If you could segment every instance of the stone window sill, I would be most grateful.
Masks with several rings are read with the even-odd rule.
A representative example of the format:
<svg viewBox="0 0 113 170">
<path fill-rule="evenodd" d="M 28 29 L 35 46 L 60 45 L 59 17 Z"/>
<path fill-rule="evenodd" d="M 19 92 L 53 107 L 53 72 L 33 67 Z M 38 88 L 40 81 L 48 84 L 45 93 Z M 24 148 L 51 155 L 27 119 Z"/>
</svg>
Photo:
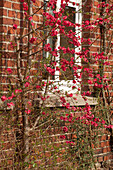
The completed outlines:
<svg viewBox="0 0 113 170">
<path fill-rule="evenodd" d="M 86 101 L 84 100 L 81 95 L 73 95 L 72 99 L 71 97 L 65 97 L 66 103 L 69 103 L 71 107 L 72 106 L 84 106 L 87 102 L 90 106 L 94 106 L 97 105 L 97 98 L 93 97 L 90 97 L 86 96 L 84 97 L 88 100 Z M 49 98 L 45 100 L 44 105 L 46 107 L 62 107 L 62 103 L 61 102 L 60 97 L 57 96 L 53 94 L 48 95 L 50 96 Z M 36 102 L 37 106 L 40 107 L 42 103 L 41 99 L 37 99 Z M 76 99 L 76 100 L 74 99 L 75 97 Z"/>
<path fill-rule="evenodd" d="M 91 106 L 93 106 L 97 105 L 97 98 L 93 97 L 91 97 L 85 96 L 87 100 L 87 101 L 84 100 L 81 95 L 73 95 L 73 98 L 69 97 L 65 97 L 66 103 L 69 103 L 71 107 L 72 106 L 83 106 L 87 103 Z M 53 94 L 48 95 L 51 96 L 44 102 L 44 106 L 47 107 L 62 107 L 62 105 L 61 101 L 59 97 Z M 35 99 L 35 104 L 38 106 L 36 107 L 40 107 L 42 103 L 42 101 L 39 97 L 38 99 Z M 0 110 L 4 110 L 3 103 L 0 98 Z M 14 107 L 9 108 L 8 106 L 6 109 L 7 110 L 12 110 L 13 108 Z M 75 97 L 76 99 L 76 100 L 74 99 Z"/>
</svg>

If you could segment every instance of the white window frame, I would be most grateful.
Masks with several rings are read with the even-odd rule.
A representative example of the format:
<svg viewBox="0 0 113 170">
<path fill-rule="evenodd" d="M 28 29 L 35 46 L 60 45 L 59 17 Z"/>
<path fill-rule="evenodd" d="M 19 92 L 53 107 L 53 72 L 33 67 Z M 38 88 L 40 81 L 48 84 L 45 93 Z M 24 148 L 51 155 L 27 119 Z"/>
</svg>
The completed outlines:
<svg viewBox="0 0 113 170">
<path fill-rule="evenodd" d="M 55 80 L 51 80 L 54 82 L 54 86 L 55 85 L 59 88 L 57 89 L 64 91 L 62 92 L 66 92 L 66 91 L 68 92 L 75 93 L 79 90 L 77 90 L 78 87 L 80 87 L 80 83 L 77 80 L 75 76 L 74 80 L 75 79 L 77 83 L 76 84 L 73 84 L 73 80 L 69 80 L 65 81 L 66 80 L 60 80 L 60 72 L 58 71 L 56 71 L 56 67 L 59 67 L 60 65 L 60 55 L 59 52 L 57 58 L 56 56 L 56 61 L 58 61 L 55 67 L 55 76 L 54 74 Z M 70 0 L 71 3 L 68 3 L 68 6 L 71 7 L 75 8 L 77 12 L 81 7 L 82 5 L 82 0 Z M 76 13 L 75 22 L 76 23 L 81 25 L 82 21 L 82 13 L 78 12 L 80 13 Z M 57 39 L 56 43 L 56 47 L 55 47 L 57 50 L 60 45 L 60 34 L 57 34 L 57 38 L 55 39 Z M 61 6 L 61 0 L 57 0 L 56 9 L 57 13 L 58 12 Z M 81 34 L 80 28 L 81 29 L 80 27 L 76 27 L 75 30 L 77 34 L 80 38 L 80 40 L 82 35 Z M 81 65 L 81 61 L 80 57 L 77 60 L 78 54 L 77 56 L 75 53 L 75 56 L 74 56 L 77 61 L 78 64 Z M 77 52 L 81 51 L 81 45 L 80 47 L 76 47 L 75 50 Z M 77 88 L 75 88 L 77 89 L 72 90 L 72 86 L 74 86 L 75 85 Z M 47 58 L 49 54 L 48 51 L 46 56 Z M 48 38 L 47 43 L 49 43 L 49 39 Z M 74 1 L 75 5 L 72 4 Z M 75 4 L 77 4 L 78 2 L 79 6 Z M 81 80 L 80 78 L 79 81 Z"/>
</svg>

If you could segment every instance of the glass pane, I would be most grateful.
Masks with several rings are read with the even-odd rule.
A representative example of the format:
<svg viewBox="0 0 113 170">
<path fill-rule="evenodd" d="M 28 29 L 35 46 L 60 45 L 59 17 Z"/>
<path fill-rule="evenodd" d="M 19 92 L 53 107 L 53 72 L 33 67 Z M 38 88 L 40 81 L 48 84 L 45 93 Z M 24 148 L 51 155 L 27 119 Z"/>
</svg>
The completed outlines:
<svg viewBox="0 0 113 170">
<path fill-rule="evenodd" d="M 73 43 L 72 44 L 69 42 L 72 42 L 72 39 L 64 35 L 61 35 L 60 38 L 60 46 L 67 48 L 69 47 L 71 49 L 75 49 Z M 64 80 L 66 78 L 67 80 L 71 80 L 74 79 L 73 74 L 73 70 L 71 66 L 70 68 L 68 64 L 67 63 L 67 67 L 66 71 L 65 71 L 61 73 L 60 74 L 60 80 Z M 71 22 L 71 23 L 75 23 L 75 12 L 74 14 L 75 8 L 70 7 L 66 7 L 65 9 L 64 16 L 67 16 L 67 19 L 65 19 Z M 74 55 L 74 54 L 67 53 L 65 54 L 62 52 L 60 55 L 60 60 L 61 64 L 64 58 L 65 59 L 70 62 L 70 58 L 75 56 Z M 65 27 L 64 32 L 65 30 L 66 35 L 67 33 L 71 33 L 70 31 L 72 30 L 72 33 L 76 33 L 75 32 L 75 27 L 69 26 L 70 27 Z"/>
<path fill-rule="evenodd" d="M 52 55 L 50 52 L 47 52 L 43 50 L 43 56 L 44 64 L 45 62 L 47 66 L 52 68 L 52 69 L 56 68 L 50 64 L 55 61 L 55 57 L 53 56 Z M 56 37 L 50 36 L 49 36 L 43 45 L 44 47 L 46 44 L 50 44 L 51 49 L 54 50 L 55 49 L 55 45 Z M 45 79 L 47 79 L 49 76 L 49 78 L 54 80 L 54 75 L 50 75 L 46 70 L 44 67 L 42 73 L 42 78 Z M 52 27 L 48 26 L 44 34 L 47 36 L 48 35 L 49 35 L 51 28 Z M 54 16 L 53 11 L 51 8 L 49 11 L 49 15 L 50 14 Z"/>
</svg>

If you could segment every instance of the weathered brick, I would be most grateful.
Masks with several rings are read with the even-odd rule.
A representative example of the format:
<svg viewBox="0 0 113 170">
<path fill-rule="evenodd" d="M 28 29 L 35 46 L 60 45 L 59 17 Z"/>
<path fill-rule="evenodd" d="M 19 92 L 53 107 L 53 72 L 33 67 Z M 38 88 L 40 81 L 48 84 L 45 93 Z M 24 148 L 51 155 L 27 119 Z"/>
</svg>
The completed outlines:
<svg viewBox="0 0 113 170">
<path fill-rule="evenodd" d="M 15 18 L 16 16 L 16 12 L 14 11 L 10 11 L 9 9 L 8 14 L 8 16 L 11 17 Z"/>
<path fill-rule="evenodd" d="M 98 162 L 103 162 L 103 157 L 101 156 L 99 157 L 98 158 Z"/>
<path fill-rule="evenodd" d="M 21 25 L 22 27 L 22 23 L 18 20 L 16 20 L 16 16 L 18 19 L 22 19 L 23 18 L 23 14 L 15 10 L 20 10 L 20 5 L 22 8 L 22 2 L 21 5 L 18 3 L 15 2 L 20 2 L 20 0 L 13 0 L 9 2 L 5 0 L 4 1 L 4 7 L 8 8 L 8 18 L 5 17 L 4 19 L 0 18 L 0 31 L 7 33 L 8 31 L 8 36 L 6 38 L 6 43 L 2 44 L 4 47 L 5 49 L 7 46 L 7 44 L 5 44 L 14 38 L 11 36 L 14 32 L 13 27 L 12 29 L 13 24 Z M 85 13 L 83 16 L 83 20 L 89 20 L 93 21 L 94 20 L 99 16 L 99 12 L 100 12 L 98 8 L 97 9 L 98 1 L 96 0 L 87 0 L 86 6 L 85 9 Z M 98 38 L 98 40 L 94 42 L 95 47 L 92 47 L 91 46 L 89 54 L 90 53 L 89 57 L 94 52 L 96 52 L 100 50 L 98 46 L 100 46 L 100 29 L 95 29 L 92 31 L 85 29 L 87 30 L 84 30 L 83 38 Z M 15 61 L 11 60 L 7 60 L 5 59 L 10 59 L 17 58 L 17 55 L 12 52 L 12 53 L 5 54 L 5 52 L 2 56 L 2 62 L 3 66 L 8 66 L 5 68 L 1 70 L 5 72 L 7 67 L 13 67 L 16 65 Z M 102 147 L 96 150 L 97 154 L 101 154 L 102 152 L 107 153 L 105 152 L 110 152 L 110 147 L 106 147 L 104 146 L 109 146 L 110 135 L 108 138 L 107 135 L 103 135 L 100 139 L 100 146 L 98 147 Z M 33 18 L 35 22 L 37 22 L 35 26 L 38 25 L 38 22 L 43 22 L 43 17 L 38 15 L 34 15 Z M 102 156 L 98 156 L 98 162 L 102 162 L 112 158 L 109 156 Z M 55 129 L 54 131 L 49 129 L 48 131 L 47 129 L 47 134 L 51 135 L 54 133 L 55 135 L 61 132 L 60 131 L 59 129 Z M 7 9 L 3 9 L 3 10 L 4 11 L 0 10 L 0 14 L 2 17 L 2 13 L 5 16 L 7 16 Z M 45 143 L 46 143 L 51 140 L 55 142 L 56 141 L 56 137 L 54 136 L 53 138 L 49 137 Z M 92 87 L 87 86 L 89 85 L 84 85 L 82 90 L 86 92 L 89 87 L 91 89 Z M 16 33 L 18 34 L 22 33 L 22 29 L 17 28 Z M 22 62 L 21 61 L 21 66 L 27 67 L 26 61 Z M 108 73 L 107 72 L 111 69 L 105 68 L 106 74 L 109 78 L 110 74 Z M 37 55 L 37 60 L 42 59 L 41 53 Z M 39 7 L 40 6 L 42 2 L 40 1 L 36 1 L 36 3 Z M 6 147 L 6 145 L 5 144 L 4 148 L 9 148 L 11 147 L 8 142 Z M 5 78 L 6 77 L 2 77 L 3 83 L 7 82 Z M 13 70 L 13 74 L 17 74 L 16 69 L 11 69 Z M 7 85 L 5 85 L 3 86 L 4 90 L 8 90 L 7 87 Z M 60 108 L 59 113 L 65 112 L 65 110 L 63 111 L 64 110 Z M 77 112 L 75 116 L 80 116 L 81 114 L 82 113 Z M 26 38 L 22 41 L 25 43 L 26 43 L 28 39 Z M 8 46 L 8 50 L 12 50 L 12 49 L 9 44 Z M 49 152 L 45 154 L 47 157 L 51 155 L 50 154 Z M 112 54 L 109 58 L 109 60 L 111 60 L 113 59 L 113 58 Z M 2 7 L 3 0 L 0 0 L 0 4 Z M 35 66 L 34 67 L 38 68 L 39 66 L 39 64 L 35 64 Z M 33 70 L 32 73 L 33 74 L 37 73 L 36 70 Z M 24 33 L 28 33 L 28 29 L 26 28 Z M 99 68 L 96 66 L 92 67 L 96 70 Z M 61 160 L 62 159 L 58 158 L 57 162 L 61 162 Z M 86 74 L 84 79 L 84 83 L 86 83 Z M 3 38 L 0 34 L 0 42 Z M 21 57 L 25 59 L 26 54 L 25 56 L 25 54 Z M 12 164 L 13 163 L 9 160 L 8 164 Z M 37 13 L 37 14 L 41 14 L 43 11 L 42 9 L 42 11 Z M 10 138 L 8 139 L 7 137 L 3 140 L 10 140 Z M 95 4 L 93 5 L 95 6 L 91 7 L 91 3 Z M 70 134 L 66 136 L 68 137 L 72 136 Z M 74 134 L 73 136 L 76 140 L 76 136 Z M 3 27 L 2 24 L 8 25 Z M 94 12 L 98 13 L 98 14 L 94 15 Z M 34 48 L 34 53 L 37 49 L 37 46 L 35 50 Z M 37 10 L 33 9 L 33 13 L 34 12 Z M 43 148 L 42 150 L 40 148 L 40 152 L 41 151 L 43 152 Z M 109 90 L 111 90 L 111 87 L 109 87 Z M 38 138 L 39 136 L 39 132 L 37 136 Z M 113 66 L 113 64 L 112 60 L 111 63 Z M 111 32 L 108 33 L 111 35 Z M 24 73 L 24 70 L 21 71 Z M 87 42 L 85 45 L 87 46 Z M 113 92 L 111 92 L 111 96 L 112 94 Z M 27 26 L 27 25 L 28 24 L 24 25 Z M 38 39 L 37 42 L 39 42 Z M 70 125 L 68 124 L 67 124 L 65 125 Z M 86 12 L 91 12 L 89 13 Z M 10 18 L 15 18 L 13 19 Z M 13 137 L 12 140 L 13 142 Z M 11 8 L 12 6 L 12 10 Z"/>
<path fill-rule="evenodd" d="M 13 2 L 12 7 L 13 9 L 20 10 L 20 4 L 14 3 Z M 21 6 L 22 6 L 22 5 L 21 4 Z"/>
<path fill-rule="evenodd" d="M 7 1 L 7 0 L 6 1 L 4 0 L 4 4 L 3 2 L 4 7 L 9 8 L 11 9 L 12 5 L 12 3 Z"/>
</svg>

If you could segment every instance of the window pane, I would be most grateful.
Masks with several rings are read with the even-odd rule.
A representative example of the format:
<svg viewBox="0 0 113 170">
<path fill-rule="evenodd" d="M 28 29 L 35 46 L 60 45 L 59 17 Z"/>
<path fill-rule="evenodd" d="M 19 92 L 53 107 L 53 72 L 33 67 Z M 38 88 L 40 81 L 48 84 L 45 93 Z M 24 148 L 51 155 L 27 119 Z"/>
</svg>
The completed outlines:
<svg viewBox="0 0 113 170">
<path fill-rule="evenodd" d="M 61 35 L 60 38 L 60 46 L 63 47 L 67 48 L 69 47 L 71 49 L 75 49 L 73 43 L 72 44 L 69 42 L 72 42 L 72 39 L 64 35 Z M 75 8 L 70 7 L 66 7 L 65 9 L 64 16 L 67 16 L 67 20 L 71 22 L 71 23 L 75 23 L 75 12 L 74 14 Z M 68 64 L 67 63 L 67 68 L 65 72 L 61 73 L 60 74 L 60 80 L 64 80 L 65 78 L 69 80 L 70 80 L 74 79 L 73 74 L 73 70 L 71 66 L 70 68 Z M 62 52 L 60 55 L 60 61 L 62 64 L 63 60 L 64 59 L 70 62 L 70 58 L 75 56 L 74 55 L 74 54 L 67 53 L 65 54 Z M 70 33 L 71 33 L 70 31 L 72 30 L 72 33 L 75 33 L 75 27 L 70 26 L 68 27 L 65 26 L 64 32 L 65 30 L 65 34 Z"/>
</svg>

